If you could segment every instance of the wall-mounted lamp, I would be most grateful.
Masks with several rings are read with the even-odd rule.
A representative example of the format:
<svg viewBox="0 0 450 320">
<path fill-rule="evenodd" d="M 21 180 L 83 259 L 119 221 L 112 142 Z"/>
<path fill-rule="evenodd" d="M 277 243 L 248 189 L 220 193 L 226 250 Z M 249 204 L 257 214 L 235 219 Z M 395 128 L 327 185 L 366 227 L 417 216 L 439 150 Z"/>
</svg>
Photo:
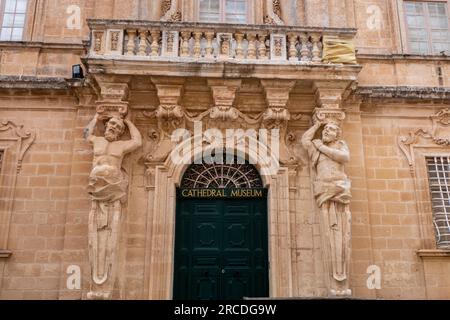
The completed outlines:
<svg viewBox="0 0 450 320">
<path fill-rule="evenodd" d="M 84 77 L 83 70 L 80 64 L 76 65 L 73 65 L 72 68 L 72 78 L 75 79 L 83 79 Z"/>
</svg>

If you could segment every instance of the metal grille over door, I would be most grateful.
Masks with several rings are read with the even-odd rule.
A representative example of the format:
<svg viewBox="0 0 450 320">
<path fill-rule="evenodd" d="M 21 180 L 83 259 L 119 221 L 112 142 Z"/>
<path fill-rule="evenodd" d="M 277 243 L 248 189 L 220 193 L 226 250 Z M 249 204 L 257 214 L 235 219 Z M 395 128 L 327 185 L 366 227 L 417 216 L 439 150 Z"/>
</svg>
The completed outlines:
<svg viewBox="0 0 450 320">
<path fill-rule="evenodd" d="M 229 164 L 225 163 L 221 164 L 208 164 L 204 163 L 200 164 L 194 164 L 189 167 L 182 178 L 181 188 L 198 189 L 206 189 L 213 188 L 222 189 L 263 188 L 263 183 L 258 171 L 255 167 L 247 162 L 239 161 L 236 157 L 233 164 Z"/>
</svg>

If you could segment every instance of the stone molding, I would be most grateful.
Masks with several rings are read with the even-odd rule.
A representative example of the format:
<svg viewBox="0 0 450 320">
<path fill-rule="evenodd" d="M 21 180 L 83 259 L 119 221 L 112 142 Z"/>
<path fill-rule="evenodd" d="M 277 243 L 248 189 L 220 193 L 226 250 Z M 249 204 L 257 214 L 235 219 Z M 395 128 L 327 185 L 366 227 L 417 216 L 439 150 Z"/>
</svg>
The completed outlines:
<svg viewBox="0 0 450 320">
<path fill-rule="evenodd" d="M 7 258 L 12 254 L 10 250 L 6 250 L 8 243 L 10 224 L 12 216 L 13 204 L 15 199 L 15 195 L 17 178 L 20 173 L 24 156 L 36 139 L 36 134 L 34 130 L 24 129 L 23 125 L 17 125 L 13 122 L 9 120 L 4 120 L 0 122 L 0 149 L 4 152 L 0 175 L 0 184 L 2 187 L 0 191 L 0 258 Z M 0 268 L 0 280 L 3 275 L 3 268 Z"/>
<path fill-rule="evenodd" d="M 375 86 L 373 87 L 360 87 L 356 90 L 356 94 L 362 97 L 364 101 L 369 101 L 373 99 L 409 99 L 432 100 L 436 100 L 448 103 L 450 100 L 450 88 L 438 87 L 414 87 L 400 86 L 396 87 L 392 86 Z"/>
<path fill-rule="evenodd" d="M 414 178 L 416 170 L 416 165 L 414 155 L 414 146 L 419 143 L 419 139 L 422 138 L 428 140 L 433 144 L 437 146 L 444 147 L 450 147 L 450 137 L 439 136 L 439 129 L 443 127 L 450 127 L 450 109 L 447 108 L 440 111 L 434 115 L 430 116 L 431 121 L 432 125 L 431 129 L 427 129 L 419 128 L 414 131 L 410 131 L 407 136 L 399 136 L 397 141 L 399 147 L 403 153 L 406 156 L 410 169 L 411 174 Z"/>
<path fill-rule="evenodd" d="M 0 250 L 0 259 L 4 259 L 8 258 L 12 255 L 12 251 L 6 250 Z"/>
<path fill-rule="evenodd" d="M 428 250 L 422 249 L 424 250 L 418 250 L 417 253 L 418 256 L 424 259 L 441 258 L 450 258 L 450 250 Z"/>
</svg>

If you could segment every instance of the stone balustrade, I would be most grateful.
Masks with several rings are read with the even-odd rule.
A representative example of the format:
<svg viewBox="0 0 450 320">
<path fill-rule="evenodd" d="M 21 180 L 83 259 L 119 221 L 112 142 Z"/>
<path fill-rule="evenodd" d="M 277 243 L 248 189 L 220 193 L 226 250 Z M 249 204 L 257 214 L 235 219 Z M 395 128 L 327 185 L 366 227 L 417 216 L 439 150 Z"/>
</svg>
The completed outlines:
<svg viewBox="0 0 450 320">
<path fill-rule="evenodd" d="M 281 63 L 285 62 L 303 64 L 320 64 L 324 62 L 323 50 L 326 40 L 351 42 L 354 38 L 356 33 L 355 29 L 274 26 L 264 25 L 242 25 L 199 23 L 183 23 L 142 21 L 108 20 L 88 20 L 91 31 L 91 43 L 89 51 L 89 57 L 93 58 L 105 56 L 109 59 L 155 59 L 183 61 L 220 61 L 220 60 L 250 63 Z"/>
</svg>

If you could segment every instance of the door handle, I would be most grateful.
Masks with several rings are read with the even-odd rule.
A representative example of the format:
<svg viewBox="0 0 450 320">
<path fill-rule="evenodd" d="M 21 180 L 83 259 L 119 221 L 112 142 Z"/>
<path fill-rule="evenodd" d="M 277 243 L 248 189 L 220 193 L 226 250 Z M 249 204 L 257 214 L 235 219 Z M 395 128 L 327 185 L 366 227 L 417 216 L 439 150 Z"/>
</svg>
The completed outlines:
<svg viewBox="0 0 450 320">
<path fill-rule="evenodd" d="M 226 272 L 225 268 L 224 270 L 223 268 L 221 272 L 223 273 L 221 274 L 223 274 L 227 273 Z"/>
</svg>

